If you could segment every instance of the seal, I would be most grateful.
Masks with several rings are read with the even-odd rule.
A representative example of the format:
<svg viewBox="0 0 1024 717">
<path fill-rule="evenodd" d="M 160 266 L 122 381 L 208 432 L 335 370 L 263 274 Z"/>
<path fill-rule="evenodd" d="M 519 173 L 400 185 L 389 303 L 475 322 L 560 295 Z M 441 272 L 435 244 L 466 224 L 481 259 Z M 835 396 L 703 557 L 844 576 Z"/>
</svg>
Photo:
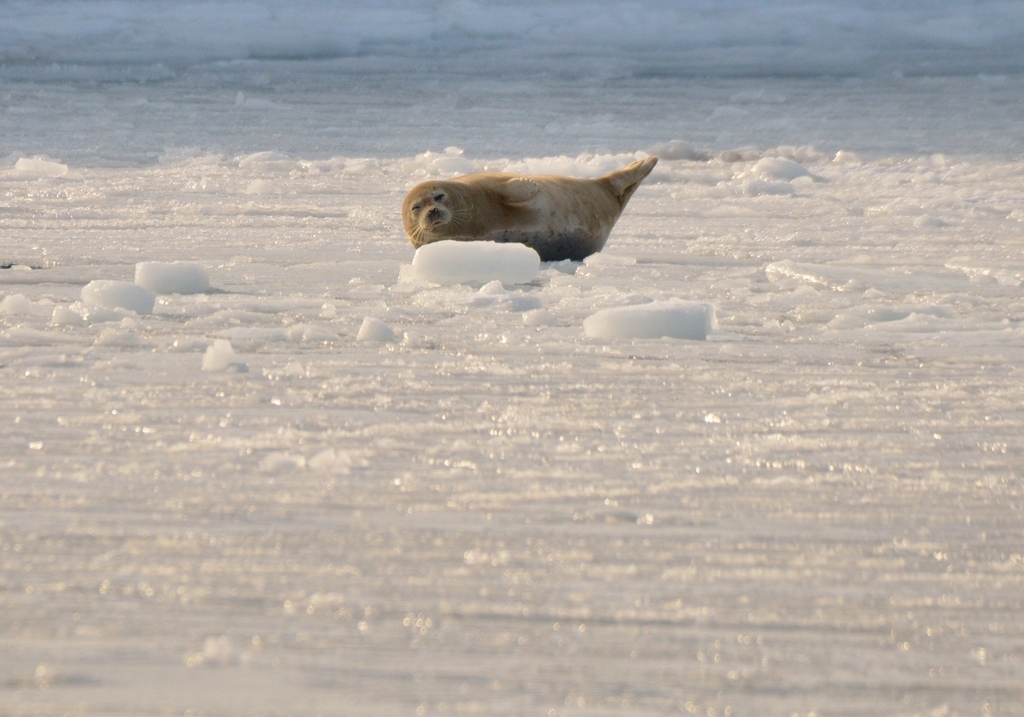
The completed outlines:
<svg viewBox="0 0 1024 717">
<path fill-rule="evenodd" d="M 405 231 L 414 247 L 442 240 L 512 242 L 522 243 L 536 250 L 542 261 L 580 260 L 602 249 L 615 223 L 633 194 L 657 163 L 657 157 L 648 157 L 596 179 L 582 179 L 545 175 L 517 175 L 501 173 L 481 173 L 466 175 L 446 181 L 428 181 L 415 186 L 404 199 L 402 214 Z"/>
</svg>

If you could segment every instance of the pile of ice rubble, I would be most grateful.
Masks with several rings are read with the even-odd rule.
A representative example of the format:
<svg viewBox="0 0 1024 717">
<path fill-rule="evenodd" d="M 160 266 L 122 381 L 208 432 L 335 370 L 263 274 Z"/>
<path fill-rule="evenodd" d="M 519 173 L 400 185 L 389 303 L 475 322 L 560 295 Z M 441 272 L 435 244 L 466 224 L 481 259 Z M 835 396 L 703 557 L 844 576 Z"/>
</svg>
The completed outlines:
<svg viewBox="0 0 1024 717">
<path fill-rule="evenodd" d="M 411 265 L 404 268 L 399 280 L 422 281 L 444 285 L 470 283 L 481 283 L 481 295 L 500 295 L 505 293 L 504 284 L 527 284 L 534 280 L 540 269 L 540 259 L 535 251 L 521 244 L 500 244 L 489 242 L 475 242 L 441 241 L 418 248 Z M 704 340 L 715 325 L 714 306 L 704 303 L 673 299 L 640 305 L 604 309 L 587 318 L 582 324 L 587 337 L 610 339 L 636 339 L 668 338 Z M 520 305 L 521 309 L 530 309 L 524 315 L 524 322 L 530 325 L 546 324 L 550 314 L 538 306 Z M 617 260 L 593 254 L 585 263 L 591 264 Z"/>
<path fill-rule="evenodd" d="M 411 264 L 401 267 L 399 283 L 449 286 L 463 284 L 479 286 L 477 306 L 483 308 L 499 301 L 522 313 L 524 325 L 539 326 L 554 323 L 554 318 L 535 297 L 505 287 L 533 283 L 542 268 L 537 252 L 521 244 L 443 241 L 418 248 Z M 66 306 L 43 300 L 35 303 L 22 294 L 7 295 L 0 303 L 0 314 L 51 315 L 51 325 L 71 327 L 119 321 L 122 327 L 134 327 L 137 317 L 153 314 L 158 295 L 207 293 L 211 288 L 208 272 L 201 264 L 189 262 L 144 262 L 136 265 L 134 281 L 93 280 L 82 288 L 79 300 Z M 647 339 L 666 338 L 704 340 L 716 326 L 714 306 L 706 303 L 674 299 L 600 310 L 582 321 L 585 336 L 597 339 Z M 203 371 L 247 371 L 228 338 L 215 338 L 201 360 Z M 366 316 L 355 339 L 359 342 L 396 342 L 396 331 L 375 317 Z M 586 265 L 636 260 L 597 254 L 587 259 Z M 97 344 L 117 345 L 116 329 L 109 329 L 97 338 Z"/>
</svg>

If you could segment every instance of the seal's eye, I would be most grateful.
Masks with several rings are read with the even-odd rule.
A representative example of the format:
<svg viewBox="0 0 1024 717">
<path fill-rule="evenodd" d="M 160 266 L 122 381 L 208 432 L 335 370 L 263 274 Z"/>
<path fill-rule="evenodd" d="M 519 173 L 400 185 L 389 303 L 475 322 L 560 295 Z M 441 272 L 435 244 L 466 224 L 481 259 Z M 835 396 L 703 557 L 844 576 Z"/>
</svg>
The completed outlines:
<svg viewBox="0 0 1024 717">
<path fill-rule="evenodd" d="M 420 211 L 422 207 L 418 204 L 411 206 L 411 211 L 415 213 L 416 212 Z"/>
<path fill-rule="evenodd" d="M 443 193 L 436 194 L 433 198 L 434 201 L 437 202 L 444 200 L 445 196 Z"/>
</svg>

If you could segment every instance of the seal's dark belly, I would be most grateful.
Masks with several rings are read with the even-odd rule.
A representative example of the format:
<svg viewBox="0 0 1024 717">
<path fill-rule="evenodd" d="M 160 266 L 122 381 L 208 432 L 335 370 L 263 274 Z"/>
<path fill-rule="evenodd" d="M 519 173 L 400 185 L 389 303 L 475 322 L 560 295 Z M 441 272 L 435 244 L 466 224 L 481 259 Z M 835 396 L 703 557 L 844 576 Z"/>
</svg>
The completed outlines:
<svg viewBox="0 0 1024 717">
<path fill-rule="evenodd" d="M 500 243 L 522 243 L 536 251 L 544 262 L 567 260 L 581 261 L 588 256 L 602 249 L 607 236 L 597 237 L 582 231 L 568 232 L 555 232 L 511 230 L 502 230 L 472 239 L 492 241 Z"/>
</svg>

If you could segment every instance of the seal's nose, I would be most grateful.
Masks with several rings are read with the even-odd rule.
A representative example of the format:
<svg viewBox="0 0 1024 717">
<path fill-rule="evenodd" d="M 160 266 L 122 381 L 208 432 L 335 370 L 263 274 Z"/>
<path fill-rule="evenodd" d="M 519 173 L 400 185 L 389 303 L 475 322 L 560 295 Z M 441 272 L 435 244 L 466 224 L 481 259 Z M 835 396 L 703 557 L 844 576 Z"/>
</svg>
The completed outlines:
<svg viewBox="0 0 1024 717">
<path fill-rule="evenodd" d="M 426 217 L 428 221 L 439 221 L 442 217 L 442 212 L 439 208 L 435 207 L 429 210 Z"/>
</svg>

